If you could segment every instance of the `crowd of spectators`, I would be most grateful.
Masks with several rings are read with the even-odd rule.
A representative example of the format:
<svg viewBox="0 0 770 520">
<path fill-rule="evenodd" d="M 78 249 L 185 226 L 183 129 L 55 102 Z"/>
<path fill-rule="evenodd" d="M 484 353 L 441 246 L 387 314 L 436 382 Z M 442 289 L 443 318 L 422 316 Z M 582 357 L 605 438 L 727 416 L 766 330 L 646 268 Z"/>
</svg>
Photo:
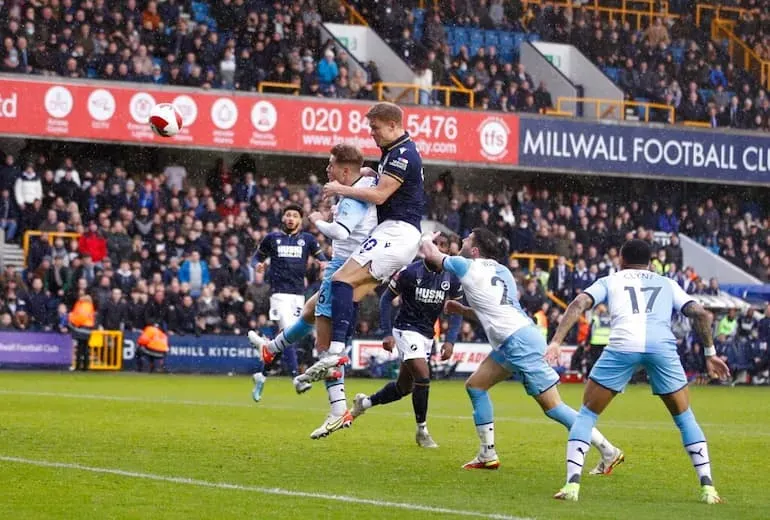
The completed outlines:
<svg viewBox="0 0 770 520">
<path fill-rule="evenodd" d="M 0 327 L 21 330 L 65 330 L 68 311 L 81 295 L 91 295 L 97 310 L 97 325 L 106 329 L 138 330 L 158 322 L 171 334 L 241 334 L 253 327 L 270 336 L 277 332 L 268 317 L 270 289 L 262 274 L 253 270 L 251 255 L 264 235 L 280 225 L 281 209 L 288 201 L 300 204 L 307 214 L 320 201 L 321 185 L 314 175 L 301 187 L 291 188 L 285 180 L 256 175 L 256 165 L 241 162 L 230 169 L 222 161 L 209 173 L 203 186 L 190 182 L 185 167 L 169 163 L 161 174 L 130 175 L 121 167 L 85 169 L 70 157 L 31 156 L 21 166 L 8 154 L 0 171 L 0 224 L 9 240 L 16 242 L 25 230 L 39 230 L 45 234 L 31 242 L 26 269 L 7 268 L 0 276 Z M 590 195 L 521 187 L 492 194 L 462 193 L 448 171 L 430 188 L 428 217 L 442 222 L 458 235 L 451 240 L 451 251 L 458 252 L 461 238 L 476 226 L 487 226 L 501 237 L 501 255 L 520 285 L 522 307 L 532 316 L 540 315 L 545 328 L 553 335 L 562 310 L 549 299 L 548 292 L 567 302 L 597 278 L 619 269 L 618 247 L 631 235 L 650 240 L 656 252 L 651 268 L 674 279 L 690 294 L 720 294 L 717 280 L 704 281 L 685 264 L 676 233 L 681 230 L 712 244 L 724 243 L 726 257 L 731 244 L 740 243 L 741 254 L 755 254 L 767 280 L 767 216 L 759 215 L 736 216 L 734 200 L 696 202 L 692 219 L 684 205 L 677 216 L 671 207 L 633 201 L 618 205 Z M 362 302 L 358 335 L 380 336 L 376 296 Z M 555 266 L 537 265 L 533 271 L 515 259 L 504 259 L 511 252 L 540 252 L 560 255 Z M 461 328 L 460 341 L 484 341 L 483 331 L 467 321 Z M 308 295 L 318 289 L 320 266 L 312 261 L 308 266 Z M 49 232 L 75 232 L 79 237 L 47 239 Z M 724 355 L 736 356 L 728 334 L 722 342 Z M 671 239 L 660 245 L 652 230 L 668 232 Z M 330 242 L 318 233 L 319 241 L 329 254 Z M 190 277 L 191 265 L 200 276 Z M 577 329 L 570 340 L 579 341 Z M 442 321 L 443 334 L 449 323 Z"/>
<path fill-rule="evenodd" d="M 24 74 L 57 75 L 72 78 L 94 78 L 113 81 L 130 81 L 167 85 L 256 91 L 262 81 L 295 84 L 298 92 L 313 96 L 374 99 L 376 95 L 372 85 L 380 79 L 374 63 L 368 65 L 367 74 L 351 72 L 347 52 L 334 46 L 333 42 L 321 45 L 320 20 L 335 21 L 342 13 L 322 1 L 320 10 L 316 2 L 305 0 L 286 2 L 219 0 L 209 4 L 168 0 L 163 2 L 128 0 L 124 3 L 113 3 L 102 0 L 41 2 L 34 5 L 11 1 L 0 4 L 0 33 L 2 40 L 0 51 L 0 71 Z M 212 16 L 202 19 L 193 12 L 196 5 L 204 5 Z M 290 93 L 287 89 L 272 87 L 265 90 Z"/>
</svg>

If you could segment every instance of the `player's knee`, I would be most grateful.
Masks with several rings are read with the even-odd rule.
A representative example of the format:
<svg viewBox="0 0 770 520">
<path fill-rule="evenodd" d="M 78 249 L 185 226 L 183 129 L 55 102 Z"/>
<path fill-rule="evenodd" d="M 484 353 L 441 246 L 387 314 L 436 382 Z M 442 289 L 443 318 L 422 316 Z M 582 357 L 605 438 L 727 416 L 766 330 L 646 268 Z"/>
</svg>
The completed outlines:
<svg viewBox="0 0 770 520">
<path fill-rule="evenodd" d="M 400 381 L 397 383 L 397 387 L 402 396 L 407 396 L 412 392 L 413 386 L 413 380 L 407 381 Z"/>
</svg>

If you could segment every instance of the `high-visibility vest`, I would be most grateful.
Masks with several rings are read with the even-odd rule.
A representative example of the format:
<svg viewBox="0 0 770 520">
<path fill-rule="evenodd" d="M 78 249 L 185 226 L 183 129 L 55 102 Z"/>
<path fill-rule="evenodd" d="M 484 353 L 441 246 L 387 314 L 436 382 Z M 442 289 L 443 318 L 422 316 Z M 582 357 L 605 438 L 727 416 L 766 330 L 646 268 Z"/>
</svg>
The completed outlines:
<svg viewBox="0 0 770 520">
<path fill-rule="evenodd" d="M 585 316 L 581 316 L 578 321 L 577 338 L 577 343 L 580 345 L 584 344 L 587 342 L 590 329 L 589 323 Z"/>
<path fill-rule="evenodd" d="M 146 326 L 137 342 L 139 345 L 155 352 L 167 353 L 169 350 L 167 335 L 160 329 L 154 326 Z"/>
<path fill-rule="evenodd" d="M 75 304 L 72 311 L 69 314 L 69 322 L 76 327 L 93 328 L 95 325 L 95 310 L 92 302 L 84 300 L 78 300 Z"/>
<path fill-rule="evenodd" d="M 589 343 L 592 345 L 600 346 L 604 346 L 608 345 L 610 336 L 611 328 L 610 326 L 611 322 L 610 317 L 605 315 L 593 315 L 591 322 L 591 335 Z"/>
<path fill-rule="evenodd" d="M 548 331 L 548 318 L 543 310 L 538 310 L 534 315 L 536 325 L 540 330 L 544 337 L 547 337 Z"/>
</svg>

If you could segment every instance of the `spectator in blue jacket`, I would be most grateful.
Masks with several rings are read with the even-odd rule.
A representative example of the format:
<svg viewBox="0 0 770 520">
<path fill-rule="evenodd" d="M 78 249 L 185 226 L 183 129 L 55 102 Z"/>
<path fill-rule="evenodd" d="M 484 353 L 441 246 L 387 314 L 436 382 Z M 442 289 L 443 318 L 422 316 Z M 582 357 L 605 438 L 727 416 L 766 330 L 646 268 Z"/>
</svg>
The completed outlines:
<svg viewBox="0 0 770 520">
<path fill-rule="evenodd" d="M 195 299 L 201 294 L 202 288 L 210 282 L 210 276 L 208 266 L 206 262 L 201 260 L 199 251 L 195 250 L 191 254 L 189 258 L 183 262 L 180 268 L 178 276 L 181 283 L 188 283 L 190 286 L 190 293 Z"/>
<path fill-rule="evenodd" d="M 658 230 L 669 233 L 678 233 L 679 229 L 679 221 L 673 211 L 673 206 L 667 206 L 664 214 L 661 214 L 658 219 Z"/>
<path fill-rule="evenodd" d="M 325 89 L 332 85 L 339 75 L 338 67 L 334 59 L 334 53 L 331 49 L 327 49 L 324 54 L 324 59 L 320 61 L 317 68 L 318 78 L 321 87 Z"/>
<path fill-rule="evenodd" d="M 709 76 L 709 80 L 711 85 L 715 88 L 720 85 L 727 89 L 728 83 L 725 75 L 722 69 L 721 64 L 716 64 L 711 70 Z"/>
</svg>

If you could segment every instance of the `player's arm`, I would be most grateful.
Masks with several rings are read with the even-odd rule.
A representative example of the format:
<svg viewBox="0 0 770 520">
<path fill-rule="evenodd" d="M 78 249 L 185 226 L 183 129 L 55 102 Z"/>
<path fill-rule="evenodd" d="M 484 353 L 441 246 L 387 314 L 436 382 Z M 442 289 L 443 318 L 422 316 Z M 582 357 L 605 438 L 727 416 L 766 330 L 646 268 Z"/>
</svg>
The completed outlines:
<svg viewBox="0 0 770 520">
<path fill-rule="evenodd" d="M 563 316 L 551 341 L 551 346 L 555 346 L 560 347 L 564 340 L 567 334 L 583 314 L 593 306 L 594 302 L 593 298 L 588 293 L 581 293 L 569 304 Z"/>
<path fill-rule="evenodd" d="M 701 305 L 693 300 L 672 280 L 669 280 L 674 288 L 674 307 L 691 320 L 694 330 L 703 343 L 707 369 L 709 374 L 720 379 L 727 379 L 730 375 L 730 370 L 726 363 L 715 354 L 717 354 L 713 340 L 712 327 L 713 319 L 712 314 Z"/>
<path fill-rule="evenodd" d="M 546 361 L 552 364 L 557 362 L 559 355 L 561 346 L 567 334 L 583 315 L 586 311 L 597 305 L 606 301 L 608 293 L 606 277 L 597 280 L 589 287 L 572 301 L 567 308 L 556 330 L 546 351 L 545 356 Z"/>
<path fill-rule="evenodd" d="M 455 316 L 455 315 L 470 321 L 478 321 L 475 311 L 470 307 L 465 305 L 457 300 L 448 300 L 445 304 L 444 309 L 444 313 L 451 316 Z M 462 324 L 462 318 L 459 323 Z M 450 320 L 450 328 L 452 322 Z"/>
<path fill-rule="evenodd" d="M 265 268 L 265 263 L 267 259 L 271 257 L 272 251 L 272 239 L 271 235 L 267 235 L 261 242 L 254 256 L 254 260 L 256 260 L 256 264 L 255 266 L 256 272 L 264 272 Z"/>
<path fill-rule="evenodd" d="M 317 261 L 321 262 L 325 262 L 328 260 L 325 255 L 319 243 L 314 236 L 311 235 L 310 243 L 309 245 L 311 253 L 315 257 Z"/>
<path fill-rule="evenodd" d="M 338 195 L 377 205 L 385 203 L 392 194 L 400 187 L 404 179 L 386 171 L 380 177 L 378 184 L 373 187 L 359 187 L 347 186 L 334 181 L 328 183 L 323 186 L 324 196 Z"/>
</svg>

